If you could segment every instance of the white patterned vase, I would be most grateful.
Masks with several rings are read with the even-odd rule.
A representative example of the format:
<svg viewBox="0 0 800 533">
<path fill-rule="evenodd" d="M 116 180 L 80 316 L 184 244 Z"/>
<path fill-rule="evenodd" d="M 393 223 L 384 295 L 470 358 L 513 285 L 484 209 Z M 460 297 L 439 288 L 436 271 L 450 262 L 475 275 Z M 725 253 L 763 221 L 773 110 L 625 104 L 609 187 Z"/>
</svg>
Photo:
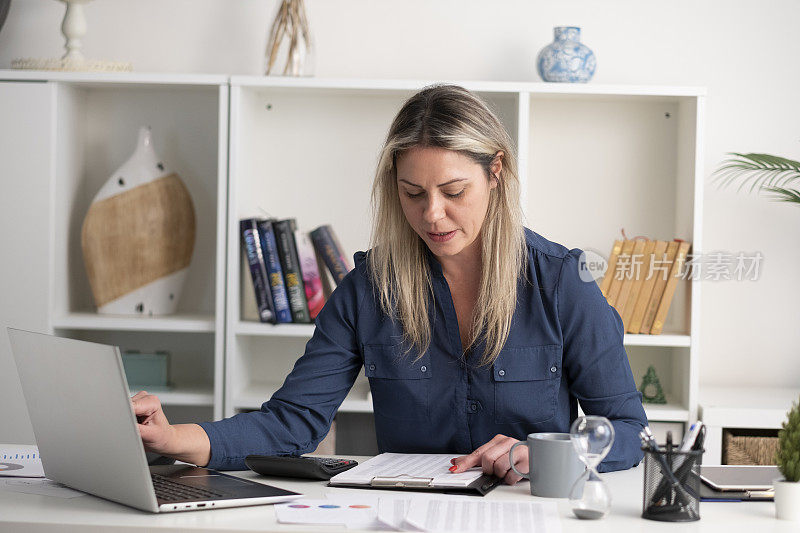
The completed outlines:
<svg viewBox="0 0 800 533">
<path fill-rule="evenodd" d="M 580 27 L 554 27 L 554 41 L 541 50 L 537 59 L 537 69 L 540 76 L 544 81 L 551 82 L 584 83 L 590 81 L 596 69 L 596 58 L 593 52 L 586 46 L 580 42 Z"/>
<path fill-rule="evenodd" d="M 195 244 L 195 211 L 189 192 L 177 174 L 166 168 L 153 149 L 150 127 L 141 127 L 136 148 L 131 157 L 111 175 L 93 199 L 83 224 L 81 239 L 85 265 L 98 312 L 102 314 L 141 315 L 162 315 L 175 313 Z"/>
</svg>

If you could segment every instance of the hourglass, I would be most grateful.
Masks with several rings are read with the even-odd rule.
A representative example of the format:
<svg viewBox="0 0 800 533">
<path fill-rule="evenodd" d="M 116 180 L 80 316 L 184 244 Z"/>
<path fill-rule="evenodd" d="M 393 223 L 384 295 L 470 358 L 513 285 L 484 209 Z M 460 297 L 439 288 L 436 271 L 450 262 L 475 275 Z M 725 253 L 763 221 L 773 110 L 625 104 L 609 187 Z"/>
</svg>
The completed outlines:
<svg viewBox="0 0 800 533">
<path fill-rule="evenodd" d="M 587 466 L 586 470 L 576 481 L 571 489 L 569 497 L 571 506 L 574 513 L 579 519 L 598 519 L 604 517 L 610 509 L 611 501 L 611 495 L 608 487 L 598 474 L 596 468 L 610 450 L 614 440 L 614 428 L 607 418 L 600 416 L 584 416 L 576 419 L 571 426 L 570 439 L 580 459 Z"/>
</svg>

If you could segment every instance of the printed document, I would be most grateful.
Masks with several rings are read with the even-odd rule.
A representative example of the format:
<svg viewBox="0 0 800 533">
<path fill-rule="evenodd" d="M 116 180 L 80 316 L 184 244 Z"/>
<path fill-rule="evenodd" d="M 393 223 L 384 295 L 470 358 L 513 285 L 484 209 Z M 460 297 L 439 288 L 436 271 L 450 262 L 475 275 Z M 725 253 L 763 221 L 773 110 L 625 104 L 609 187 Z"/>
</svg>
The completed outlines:
<svg viewBox="0 0 800 533">
<path fill-rule="evenodd" d="M 0 477 L 44 477 L 44 473 L 37 446 L 33 445 L 16 445 L 0 444 Z"/>
<path fill-rule="evenodd" d="M 551 502 L 491 501 L 476 501 L 430 498 L 412 500 L 406 513 L 405 523 L 420 530 L 433 533 L 454 532 L 462 533 L 473 532 L 499 532 L 554 533 L 561 532 L 556 503 Z"/>
</svg>

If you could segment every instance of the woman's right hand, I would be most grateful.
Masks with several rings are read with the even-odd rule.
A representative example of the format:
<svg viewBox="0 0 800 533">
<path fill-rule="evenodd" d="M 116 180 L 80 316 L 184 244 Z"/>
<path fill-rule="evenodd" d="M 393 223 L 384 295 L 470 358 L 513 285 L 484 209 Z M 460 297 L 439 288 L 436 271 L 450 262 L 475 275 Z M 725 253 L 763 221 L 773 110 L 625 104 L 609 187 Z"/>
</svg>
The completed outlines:
<svg viewBox="0 0 800 533">
<path fill-rule="evenodd" d="M 169 423 L 163 411 L 159 398 L 144 391 L 141 391 L 131 398 L 133 409 L 137 419 L 139 432 L 146 450 L 163 455 L 170 455 L 174 454 L 175 429 Z"/>
<path fill-rule="evenodd" d="M 209 463 L 211 456 L 210 442 L 204 429 L 196 424 L 185 424 L 171 425 L 164 414 L 160 401 L 157 396 L 149 394 L 145 391 L 141 391 L 131 398 L 133 409 L 137 419 L 137 424 L 142 441 L 146 450 L 200 466 L 204 466 Z"/>
</svg>

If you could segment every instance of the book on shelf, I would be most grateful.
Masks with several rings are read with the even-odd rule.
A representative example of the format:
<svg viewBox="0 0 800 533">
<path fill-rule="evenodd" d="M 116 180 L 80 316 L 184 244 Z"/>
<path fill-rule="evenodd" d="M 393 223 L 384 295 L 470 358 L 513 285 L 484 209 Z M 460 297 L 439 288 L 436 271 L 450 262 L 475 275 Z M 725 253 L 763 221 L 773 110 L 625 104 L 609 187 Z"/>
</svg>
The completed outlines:
<svg viewBox="0 0 800 533">
<path fill-rule="evenodd" d="M 311 237 L 314 247 L 322 257 L 325 265 L 331 273 L 336 284 L 340 283 L 352 268 L 344 253 L 343 249 L 330 225 L 324 225 L 317 228 L 311 232 Z"/>
<path fill-rule="evenodd" d="M 318 264 L 315 251 L 309 234 L 298 230 L 295 233 L 295 240 L 299 262 L 310 319 L 313 321 L 321 310 L 325 302 L 325 297 Z"/>
<path fill-rule="evenodd" d="M 296 228 L 296 220 L 292 218 L 273 222 L 279 256 L 283 272 L 293 323 L 311 323 L 307 304 L 294 235 Z"/>
<path fill-rule="evenodd" d="M 268 323 L 275 323 L 276 319 L 267 272 L 257 225 L 257 219 L 251 218 L 240 220 L 240 229 L 244 252 L 244 257 L 249 267 L 255 295 L 259 320 Z"/>
<path fill-rule="evenodd" d="M 276 316 L 276 323 L 292 323 L 292 317 L 290 308 L 275 236 L 272 224 L 272 220 L 266 219 L 259 219 L 257 223 L 263 253 Z"/>
<path fill-rule="evenodd" d="M 680 239 L 669 241 L 655 241 L 643 238 L 637 238 L 623 241 L 616 240 L 613 245 L 608 267 L 601 283 L 601 292 L 605 291 L 606 300 L 619 313 L 626 333 L 661 334 L 672 301 L 683 273 L 683 267 L 691 244 Z"/>
<path fill-rule="evenodd" d="M 249 321 L 260 322 L 258 314 L 258 305 L 256 300 L 254 287 L 248 263 L 243 250 L 242 255 L 240 274 L 240 320 Z"/>
<path fill-rule="evenodd" d="M 623 241 L 619 240 L 615 240 L 609 258 L 606 272 L 600 286 L 601 292 L 605 298 L 608 296 L 608 292 L 612 282 L 616 268 L 617 260 L 622 248 Z"/>
<path fill-rule="evenodd" d="M 669 278 L 665 285 L 664 292 L 658 306 L 650 332 L 652 334 L 661 334 L 665 321 L 679 281 L 682 275 L 683 268 L 691 243 L 684 241 L 675 240 L 679 243 L 672 266 L 671 266 Z"/>
<path fill-rule="evenodd" d="M 626 328 L 626 332 L 636 334 L 640 333 L 642 323 L 647 306 L 654 287 L 657 276 L 651 269 L 656 259 L 662 259 L 667 247 L 667 241 L 657 241 L 650 241 L 652 244 L 651 252 L 646 255 L 645 259 L 647 267 L 647 273 L 643 275 L 643 280 L 630 321 Z"/>
<path fill-rule="evenodd" d="M 623 273 L 623 280 L 618 294 L 615 301 L 615 307 L 622 319 L 625 315 L 625 310 L 629 296 L 635 283 L 639 273 L 641 259 L 646 240 L 642 239 L 633 239 L 633 247 L 627 260 L 627 265 Z"/>
<path fill-rule="evenodd" d="M 624 263 L 629 261 L 635 244 L 634 240 L 624 240 L 619 255 L 615 264 L 615 269 L 611 272 L 612 280 L 606 297 L 608 302 L 611 306 L 616 308 L 616 302 L 624 281 L 624 269 L 620 274 L 620 260 L 624 266 Z"/>
<path fill-rule="evenodd" d="M 638 247 L 641 243 L 641 250 L 637 253 L 637 248 L 634 248 L 634 276 L 629 293 L 624 306 L 624 311 L 621 316 L 623 321 L 624 329 L 626 332 L 632 319 L 638 299 L 644 284 L 650 257 L 654 249 L 655 241 L 649 240 L 644 240 L 637 243 Z"/>
<path fill-rule="evenodd" d="M 646 334 L 650 334 L 655 317 L 657 311 L 668 280 L 671 267 L 678 249 L 678 242 L 671 241 L 667 244 L 667 248 L 662 257 L 655 260 L 656 264 L 653 268 L 653 274 L 656 278 L 654 284 L 647 306 L 639 333 Z"/>
</svg>

